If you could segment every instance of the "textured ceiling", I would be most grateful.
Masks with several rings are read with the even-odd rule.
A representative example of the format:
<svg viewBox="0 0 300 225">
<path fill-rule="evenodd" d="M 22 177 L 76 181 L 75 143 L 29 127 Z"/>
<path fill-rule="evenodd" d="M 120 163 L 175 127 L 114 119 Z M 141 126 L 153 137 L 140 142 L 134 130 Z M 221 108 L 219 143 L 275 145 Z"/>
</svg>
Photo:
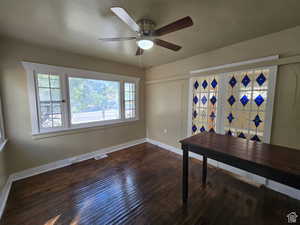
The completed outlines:
<svg viewBox="0 0 300 225">
<path fill-rule="evenodd" d="M 235 43 L 296 26 L 300 24 L 300 0 L 294 0 L 175 0 L 126 0 L 120 1 L 102 0 L 0 0 L 0 33 L 3 35 L 24 40 L 29 42 L 64 50 L 134 65 L 147 67 L 166 63 L 218 48 Z M 194 22 L 194 26 L 162 37 L 162 39 L 175 43 L 183 47 L 178 53 L 156 46 L 150 50 L 145 52 L 142 57 L 135 56 L 136 48 L 136 41 L 128 41 L 117 43 L 103 43 L 96 39 L 100 37 L 106 37 L 131 36 L 133 32 L 108 9 L 113 6 L 120 6 L 125 8 L 133 18 L 137 20 L 146 17 L 155 21 L 158 28 L 185 16 L 191 16 Z"/>
</svg>

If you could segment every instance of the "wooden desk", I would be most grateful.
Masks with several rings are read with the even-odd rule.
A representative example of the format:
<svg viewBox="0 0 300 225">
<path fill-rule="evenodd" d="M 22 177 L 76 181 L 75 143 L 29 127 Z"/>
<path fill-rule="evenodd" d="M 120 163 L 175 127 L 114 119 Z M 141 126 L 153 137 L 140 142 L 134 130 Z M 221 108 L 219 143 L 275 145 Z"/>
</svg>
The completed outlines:
<svg viewBox="0 0 300 225">
<path fill-rule="evenodd" d="M 183 152 L 183 165 L 182 188 L 182 198 L 184 203 L 187 202 L 188 196 L 188 159 L 189 151 L 203 156 L 203 168 L 202 181 L 205 186 L 207 174 L 207 157 L 215 160 L 244 170 L 264 177 L 292 187 L 300 190 L 300 150 L 293 149 L 285 147 L 251 141 L 245 139 L 212 133 L 203 132 L 180 141 Z"/>
</svg>

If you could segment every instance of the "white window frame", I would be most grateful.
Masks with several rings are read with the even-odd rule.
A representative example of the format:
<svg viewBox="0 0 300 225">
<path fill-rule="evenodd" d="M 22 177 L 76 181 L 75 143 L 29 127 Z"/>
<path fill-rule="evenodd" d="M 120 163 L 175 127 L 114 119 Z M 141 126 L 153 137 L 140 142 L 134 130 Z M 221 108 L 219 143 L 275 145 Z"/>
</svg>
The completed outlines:
<svg viewBox="0 0 300 225">
<path fill-rule="evenodd" d="M 3 115 L 2 104 L 1 97 L 0 100 L 0 131 L 1 135 L 0 140 L 0 152 L 1 152 L 7 142 L 6 135 L 5 137 L 4 121 Z"/>
<path fill-rule="evenodd" d="M 31 116 L 32 131 L 32 135 L 36 135 L 57 132 L 86 128 L 101 126 L 105 126 L 110 125 L 139 120 L 139 86 L 140 78 L 99 72 L 57 66 L 42 64 L 27 62 L 21 62 L 26 71 L 27 75 L 28 91 Z M 85 123 L 72 125 L 71 123 L 69 94 L 68 79 L 70 77 L 74 77 L 92 79 L 99 80 L 116 81 L 120 82 L 120 119 Z M 61 83 L 62 99 L 65 100 L 65 104 L 63 104 L 62 111 L 62 122 L 65 123 L 65 127 L 42 129 L 40 128 L 39 119 L 39 103 L 37 93 L 37 86 L 36 73 L 59 75 Z M 125 119 L 124 88 L 124 82 L 130 82 L 135 83 L 136 90 L 135 95 L 136 98 L 135 103 L 136 113 L 134 118 Z"/>
<path fill-rule="evenodd" d="M 219 86 L 218 99 L 219 103 L 217 107 L 216 124 L 216 132 L 221 134 L 225 134 L 224 127 L 224 121 L 227 116 L 223 114 L 224 110 L 223 104 L 228 100 L 225 99 L 226 95 L 226 89 L 228 77 L 230 77 L 234 74 L 250 70 L 259 70 L 268 69 L 270 70 L 269 77 L 268 97 L 269 101 L 267 101 L 266 106 L 265 114 L 264 141 L 266 143 L 270 143 L 272 122 L 273 112 L 273 108 L 275 92 L 276 83 L 277 71 L 278 66 L 266 66 L 264 67 L 257 67 L 253 68 L 221 73 L 209 73 L 197 76 L 195 75 L 189 79 L 189 92 L 188 97 L 189 95 L 188 104 L 188 119 L 187 132 L 188 136 L 192 135 L 192 108 L 193 101 L 192 103 L 193 89 L 193 78 L 197 77 L 206 76 L 213 76 L 211 75 L 219 76 Z"/>
</svg>

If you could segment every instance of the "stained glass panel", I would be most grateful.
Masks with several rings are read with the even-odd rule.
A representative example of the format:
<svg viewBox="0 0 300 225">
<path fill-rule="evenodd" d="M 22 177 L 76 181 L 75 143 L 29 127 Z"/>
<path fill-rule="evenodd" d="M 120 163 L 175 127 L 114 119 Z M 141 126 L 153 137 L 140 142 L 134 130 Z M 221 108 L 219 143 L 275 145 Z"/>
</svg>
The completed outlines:
<svg viewBox="0 0 300 225">
<path fill-rule="evenodd" d="M 193 92 L 192 101 L 193 105 L 192 118 L 192 133 L 194 134 L 206 131 L 215 131 L 216 127 L 217 106 L 218 102 L 218 95 L 219 77 L 211 75 L 213 76 L 210 76 L 194 78 L 193 83 Z"/>
<path fill-rule="evenodd" d="M 226 95 L 225 97 L 226 103 L 224 110 L 226 116 L 224 118 L 224 124 L 225 134 L 235 136 L 242 138 L 246 138 L 255 141 L 263 141 L 264 132 L 265 114 L 266 104 L 268 100 L 267 96 L 268 88 L 269 69 L 262 70 L 252 70 L 233 73 L 235 74 L 228 74 L 226 80 L 227 80 Z"/>
</svg>

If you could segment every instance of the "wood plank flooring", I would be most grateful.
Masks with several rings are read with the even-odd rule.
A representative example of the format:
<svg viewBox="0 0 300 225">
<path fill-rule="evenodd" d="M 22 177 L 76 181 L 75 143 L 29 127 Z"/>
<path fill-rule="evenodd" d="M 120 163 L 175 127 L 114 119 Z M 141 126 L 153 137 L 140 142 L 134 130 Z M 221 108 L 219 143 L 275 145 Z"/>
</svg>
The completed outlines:
<svg viewBox="0 0 300 225">
<path fill-rule="evenodd" d="M 181 200 L 181 157 L 175 154 L 148 143 L 146 143 L 109 154 L 109 157 L 99 160 L 90 160 L 14 182 L 12 188 L 4 214 L 1 220 L 0 225 L 100 225 L 104 224 L 161 225 L 210 225 L 217 224 L 224 225 L 229 224 L 240 225 L 265 225 L 288 224 L 286 214 L 294 210 L 300 217 L 300 202 L 270 190 L 263 187 L 259 188 L 237 179 L 221 170 L 214 167 L 208 167 L 207 187 L 202 187 L 201 182 L 202 167 L 200 162 L 192 159 L 190 165 L 189 203 L 187 207 L 183 207 Z"/>
</svg>

